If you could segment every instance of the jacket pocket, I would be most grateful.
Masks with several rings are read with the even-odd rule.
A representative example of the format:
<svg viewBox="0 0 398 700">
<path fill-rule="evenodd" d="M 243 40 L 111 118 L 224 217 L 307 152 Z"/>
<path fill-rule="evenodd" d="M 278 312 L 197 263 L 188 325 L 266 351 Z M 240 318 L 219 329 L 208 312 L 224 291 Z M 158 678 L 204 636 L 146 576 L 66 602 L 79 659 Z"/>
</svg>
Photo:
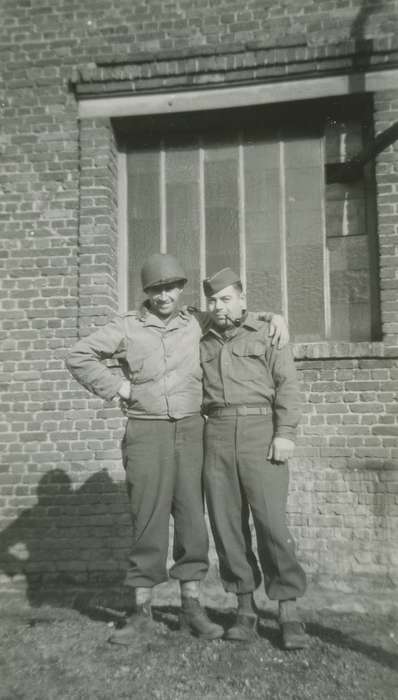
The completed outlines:
<svg viewBox="0 0 398 700">
<path fill-rule="evenodd" d="M 253 381 L 261 383 L 264 379 L 265 351 L 265 345 L 260 341 L 252 339 L 238 342 L 232 346 L 232 352 L 233 374 L 239 381 L 251 382 Z"/>
<path fill-rule="evenodd" d="M 265 345 L 261 341 L 247 340 L 243 342 L 238 342 L 234 344 L 232 350 L 233 354 L 239 357 L 265 357 Z"/>
</svg>

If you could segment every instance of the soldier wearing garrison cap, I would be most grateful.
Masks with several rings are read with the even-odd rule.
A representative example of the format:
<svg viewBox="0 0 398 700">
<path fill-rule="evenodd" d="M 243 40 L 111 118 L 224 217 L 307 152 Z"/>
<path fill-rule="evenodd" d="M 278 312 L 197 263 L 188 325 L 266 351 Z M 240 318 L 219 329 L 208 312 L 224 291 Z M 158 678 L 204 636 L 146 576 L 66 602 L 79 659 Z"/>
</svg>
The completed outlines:
<svg viewBox="0 0 398 700">
<path fill-rule="evenodd" d="M 106 400 L 118 398 L 127 421 L 122 448 L 128 494 L 133 524 L 133 541 L 125 583 L 134 590 L 135 610 L 125 626 L 112 635 L 110 642 L 127 645 L 135 641 L 140 630 L 157 628 L 151 616 L 151 596 L 153 587 L 167 579 L 166 565 L 168 550 L 170 514 L 174 519 L 174 562 L 169 574 L 180 582 L 182 600 L 181 623 L 206 640 L 223 636 L 223 628 L 210 621 L 199 601 L 199 584 L 208 571 L 208 540 L 203 510 L 202 467 L 203 460 L 202 375 L 199 358 L 199 342 L 208 316 L 199 312 L 190 313 L 180 308 L 180 299 L 187 277 L 178 260 L 171 255 L 156 253 L 147 259 L 141 270 L 142 286 L 147 298 L 141 309 L 119 316 L 74 346 L 67 357 L 67 365 L 73 376 L 87 389 Z M 122 372 L 117 375 L 102 362 L 109 357 L 118 362 Z M 277 339 L 280 334 L 276 325 L 284 325 L 283 319 L 267 314 L 273 321 Z"/>
<path fill-rule="evenodd" d="M 241 285 L 240 277 L 231 268 L 227 267 L 219 271 L 211 277 L 203 281 L 203 287 L 205 295 L 208 298 L 225 288 L 231 285 L 235 285 L 236 284 Z"/>
<path fill-rule="evenodd" d="M 206 415 L 204 481 L 211 525 L 219 559 L 221 577 L 226 591 L 237 594 L 237 607 L 235 622 L 226 633 L 225 638 L 236 641 L 251 641 L 256 635 L 257 617 L 253 595 L 261 580 L 261 568 L 268 597 L 279 602 L 279 619 L 283 646 L 288 649 L 305 647 L 307 639 L 296 609 L 296 599 L 303 595 L 306 587 L 305 575 L 295 556 L 293 541 L 286 524 L 286 507 L 288 488 L 288 459 L 293 453 L 296 427 L 300 417 L 299 389 L 293 359 L 288 345 L 279 350 L 270 343 L 267 323 L 247 311 L 242 285 L 238 275 L 229 268 L 224 268 L 202 282 L 212 322 L 201 341 L 201 360 L 203 371 L 203 410 Z M 252 549 L 249 522 L 250 511 L 255 526 L 260 567 Z"/>
</svg>

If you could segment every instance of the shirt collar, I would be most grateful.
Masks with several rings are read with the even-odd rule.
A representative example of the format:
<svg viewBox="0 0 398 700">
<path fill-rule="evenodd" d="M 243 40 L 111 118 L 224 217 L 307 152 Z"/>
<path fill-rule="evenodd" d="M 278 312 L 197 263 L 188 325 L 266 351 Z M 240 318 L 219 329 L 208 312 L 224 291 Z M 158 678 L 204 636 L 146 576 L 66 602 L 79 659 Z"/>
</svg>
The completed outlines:
<svg viewBox="0 0 398 700">
<path fill-rule="evenodd" d="M 144 326 L 151 326 L 168 330 L 176 328 L 188 323 L 190 319 L 182 310 L 178 310 L 168 322 L 169 323 L 164 323 L 157 315 L 151 312 L 148 300 L 145 300 L 140 307 L 140 313 L 139 317 Z"/>
<path fill-rule="evenodd" d="M 251 312 L 247 312 L 241 325 L 248 328 L 252 330 L 261 330 L 264 326 L 264 321 L 259 319 L 255 313 Z"/>
<path fill-rule="evenodd" d="M 243 327 L 248 329 L 257 331 L 261 329 L 264 325 L 264 321 L 258 319 L 256 313 L 250 312 L 245 311 L 243 317 L 242 321 L 240 325 L 236 330 L 239 332 L 239 329 Z M 225 336 L 221 333 L 218 330 L 213 324 L 207 331 L 204 335 L 205 338 L 209 333 L 221 339 L 225 339 Z"/>
</svg>

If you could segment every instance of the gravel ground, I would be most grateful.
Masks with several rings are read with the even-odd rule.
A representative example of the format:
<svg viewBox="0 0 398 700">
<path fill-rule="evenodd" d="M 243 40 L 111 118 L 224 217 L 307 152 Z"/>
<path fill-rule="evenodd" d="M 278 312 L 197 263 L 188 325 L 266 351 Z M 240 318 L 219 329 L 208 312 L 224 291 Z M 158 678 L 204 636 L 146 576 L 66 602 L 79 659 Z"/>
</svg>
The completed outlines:
<svg viewBox="0 0 398 700">
<path fill-rule="evenodd" d="M 100 700 L 136 698 L 140 700 L 227 700 L 232 699 L 247 700 L 398 700 L 398 628 L 396 616 L 311 612 L 307 624 L 311 644 L 305 650 L 290 652 L 281 651 L 277 624 L 274 615 L 267 611 L 262 611 L 258 641 L 248 645 L 218 641 L 206 642 L 178 631 L 178 608 L 174 606 L 155 607 L 155 617 L 159 624 L 159 634 L 146 638 L 140 638 L 130 647 L 116 647 L 108 643 L 108 637 L 123 620 L 124 611 L 115 609 L 99 597 L 77 597 L 70 606 L 56 602 L 35 607 L 9 597 L 0 604 L 1 625 L 0 644 L 0 700 Z M 231 619 L 231 611 L 213 609 L 208 612 L 215 621 L 227 625 Z"/>
</svg>

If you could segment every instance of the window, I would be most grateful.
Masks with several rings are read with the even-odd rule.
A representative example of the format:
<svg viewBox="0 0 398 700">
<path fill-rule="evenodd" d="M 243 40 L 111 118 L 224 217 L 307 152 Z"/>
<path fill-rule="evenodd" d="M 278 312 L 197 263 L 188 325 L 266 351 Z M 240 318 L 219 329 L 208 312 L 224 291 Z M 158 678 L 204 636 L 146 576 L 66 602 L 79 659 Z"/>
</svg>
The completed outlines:
<svg viewBox="0 0 398 700">
<path fill-rule="evenodd" d="M 370 104 L 357 98 L 355 102 L 345 98 L 342 102 L 331 100 L 180 115 L 118 120 L 117 128 L 127 153 L 127 174 L 129 306 L 135 309 L 142 297 L 139 272 L 145 258 L 154 251 L 169 252 L 178 256 L 189 277 L 185 298 L 187 302 L 204 307 L 200 279 L 228 265 L 239 271 L 247 290 L 248 308 L 282 311 L 288 319 L 293 339 L 297 342 L 329 339 L 355 341 L 375 339 L 378 332 L 374 200 L 374 191 L 371 167 L 352 167 L 350 160 L 360 152 L 371 128 Z"/>
</svg>

